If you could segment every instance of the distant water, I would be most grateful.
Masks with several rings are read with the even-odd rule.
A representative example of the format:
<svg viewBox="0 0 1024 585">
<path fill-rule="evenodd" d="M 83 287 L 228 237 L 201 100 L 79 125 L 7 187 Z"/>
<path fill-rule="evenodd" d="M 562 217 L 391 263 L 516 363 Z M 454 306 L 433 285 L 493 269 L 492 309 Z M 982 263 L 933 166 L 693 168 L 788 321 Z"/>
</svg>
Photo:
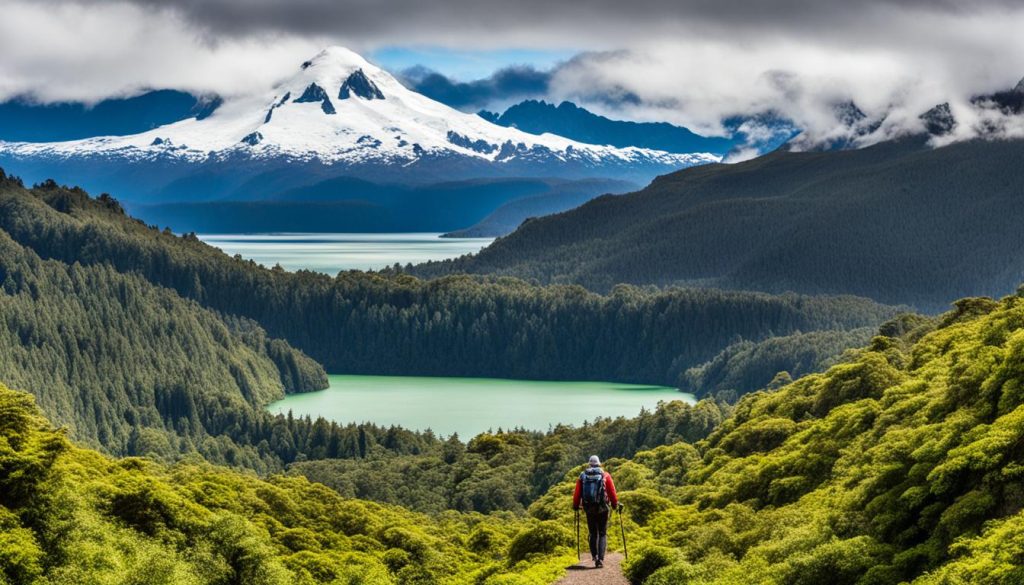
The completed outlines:
<svg viewBox="0 0 1024 585">
<path fill-rule="evenodd" d="M 295 416 L 325 417 L 340 424 L 370 422 L 385 426 L 396 425 L 415 430 L 431 429 L 439 435 L 448 436 L 457 432 L 464 441 L 486 430 L 518 428 L 545 431 L 552 426 L 561 423 L 578 425 L 598 417 L 636 416 L 643 408 L 654 409 L 659 401 L 682 400 L 693 404 L 694 397 L 669 387 L 601 382 L 543 381 L 467 378 L 333 375 L 328 390 L 292 395 L 269 405 L 270 412 L 284 414 L 291 410 Z"/>
<path fill-rule="evenodd" d="M 492 242 L 494 238 L 441 238 L 439 233 L 401 233 L 387 234 L 365 233 L 339 233 L 335 234 L 263 234 L 241 235 L 199 235 L 201 239 L 231 255 L 237 254 L 268 267 L 278 264 L 290 271 L 305 269 L 333 275 L 345 270 L 378 270 L 396 264 L 417 263 L 455 258 L 468 253 L 475 253 Z"/>
</svg>

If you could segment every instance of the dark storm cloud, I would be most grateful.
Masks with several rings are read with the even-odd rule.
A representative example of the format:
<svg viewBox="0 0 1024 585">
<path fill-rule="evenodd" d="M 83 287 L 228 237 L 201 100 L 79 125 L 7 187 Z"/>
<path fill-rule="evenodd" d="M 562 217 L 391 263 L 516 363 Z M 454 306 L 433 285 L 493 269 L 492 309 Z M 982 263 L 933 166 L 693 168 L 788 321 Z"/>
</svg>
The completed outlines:
<svg viewBox="0 0 1024 585">
<path fill-rule="evenodd" d="M 474 35 L 482 38 L 522 27 L 523 31 L 559 29 L 570 37 L 586 36 L 590 33 L 603 34 L 607 28 L 630 29 L 657 28 L 682 24 L 733 30 L 751 29 L 788 31 L 803 30 L 816 34 L 840 34 L 868 12 L 915 12 L 965 14 L 1020 7 L 1019 0 L 768 0 L 753 1 L 703 0 L 578 0 L 571 2 L 552 2 L 548 0 L 450 0 L 427 2 L 420 0 L 289 0 L 126 0 L 154 11 L 178 13 L 206 32 L 216 35 L 246 35 L 258 32 L 329 35 L 366 40 L 388 36 L 391 42 L 400 41 L 403 34 L 413 38 Z M 125 0 L 45 0 L 53 3 L 120 4 Z"/>
</svg>

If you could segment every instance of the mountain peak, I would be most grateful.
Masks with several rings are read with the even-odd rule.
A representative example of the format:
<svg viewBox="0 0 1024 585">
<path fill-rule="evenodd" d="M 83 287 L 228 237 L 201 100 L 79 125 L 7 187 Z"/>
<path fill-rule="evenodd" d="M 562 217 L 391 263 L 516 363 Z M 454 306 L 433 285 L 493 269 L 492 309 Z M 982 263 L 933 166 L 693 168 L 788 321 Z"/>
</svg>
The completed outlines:
<svg viewBox="0 0 1024 585">
<path fill-rule="evenodd" d="M 318 53 L 311 59 L 303 63 L 302 70 L 313 68 L 322 69 L 353 71 L 361 69 L 375 71 L 378 69 L 357 53 L 344 47 L 338 46 L 330 46 L 325 48 Z"/>
<path fill-rule="evenodd" d="M 1017 84 L 1014 89 L 1015 92 L 1020 93 L 1024 93 L 1024 78 L 1022 78 Z"/>
</svg>

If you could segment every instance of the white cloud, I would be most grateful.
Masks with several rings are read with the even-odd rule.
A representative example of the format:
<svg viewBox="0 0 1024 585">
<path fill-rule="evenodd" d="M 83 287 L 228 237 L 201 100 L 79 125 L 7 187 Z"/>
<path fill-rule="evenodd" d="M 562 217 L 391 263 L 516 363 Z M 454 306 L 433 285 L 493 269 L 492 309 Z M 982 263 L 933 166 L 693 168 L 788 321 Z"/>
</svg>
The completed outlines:
<svg viewBox="0 0 1024 585">
<path fill-rule="evenodd" d="M 950 102 L 956 112 L 967 112 L 971 96 L 1011 87 L 1024 73 L 1024 10 L 993 17 L 941 17 L 927 14 L 891 16 L 887 26 L 907 31 L 904 36 L 866 39 L 858 43 L 846 38 L 823 39 L 815 35 L 762 39 L 753 44 L 710 40 L 704 38 L 660 39 L 625 52 L 578 58 L 555 73 L 551 91 L 559 98 L 583 101 L 609 115 L 623 114 L 636 119 L 669 120 L 710 134 L 721 134 L 720 120 L 729 115 L 771 110 L 797 122 L 809 139 L 838 138 L 849 129 L 836 126 L 835 105 L 852 100 L 874 123 L 885 117 L 874 139 L 879 139 L 922 127 L 917 116 L 939 103 Z M 609 107 L 590 97 L 608 91 L 628 92 L 640 98 L 639 103 Z M 900 26 L 899 19 L 918 21 Z"/>
<path fill-rule="evenodd" d="M 41 102 L 64 101 L 94 101 L 115 95 L 130 95 L 149 88 L 169 88 L 229 95 L 267 86 L 328 43 L 324 38 L 305 39 L 278 33 L 269 33 L 214 42 L 197 32 L 187 21 L 169 12 L 154 13 L 133 5 L 121 4 L 88 7 L 76 4 L 52 4 L 15 1 L 3 4 L 0 28 L 0 100 L 24 94 Z"/>
<path fill-rule="evenodd" d="M 43 101 L 92 100 L 147 88 L 176 88 L 229 95 L 266 87 L 327 44 L 343 44 L 362 52 L 375 47 L 419 44 L 472 49 L 574 47 L 591 51 L 556 69 L 551 82 L 551 99 L 573 99 L 614 117 L 672 121 L 712 135 L 720 133 L 722 116 L 771 110 L 797 121 L 809 139 L 840 138 L 850 130 L 836 125 L 835 104 L 852 99 L 880 127 L 864 143 L 920 127 L 917 115 L 947 100 L 958 117 L 965 116 L 954 136 L 965 136 L 981 124 L 997 124 L 969 106 L 970 96 L 1012 86 L 1024 73 L 1024 7 L 1016 0 L 978 0 L 968 4 L 942 0 L 779 0 L 741 4 L 707 0 L 582 0 L 574 2 L 472 0 L 367 2 L 239 0 L 0 0 L 0 99 L 28 93 Z M 1002 122 L 1008 132 L 1015 132 L 1013 123 Z M 639 99 L 608 100 L 615 95 Z"/>
</svg>

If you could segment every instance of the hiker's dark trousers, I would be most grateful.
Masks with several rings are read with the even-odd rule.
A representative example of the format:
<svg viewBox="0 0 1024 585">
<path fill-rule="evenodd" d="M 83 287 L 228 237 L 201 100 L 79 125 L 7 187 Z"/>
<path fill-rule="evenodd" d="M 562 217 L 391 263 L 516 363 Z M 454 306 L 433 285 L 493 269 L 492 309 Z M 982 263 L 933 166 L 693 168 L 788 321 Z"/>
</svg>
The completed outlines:
<svg viewBox="0 0 1024 585">
<path fill-rule="evenodd" d="M 589 536 L 589 546 L 592 557 L 597 560 L 604 560 L 607 543 L 607 529 L 610 513 L 610 508 L 605 505 L 603 506 L 589 506 L 585 507 L 586 517 Z"/>
</svg>

